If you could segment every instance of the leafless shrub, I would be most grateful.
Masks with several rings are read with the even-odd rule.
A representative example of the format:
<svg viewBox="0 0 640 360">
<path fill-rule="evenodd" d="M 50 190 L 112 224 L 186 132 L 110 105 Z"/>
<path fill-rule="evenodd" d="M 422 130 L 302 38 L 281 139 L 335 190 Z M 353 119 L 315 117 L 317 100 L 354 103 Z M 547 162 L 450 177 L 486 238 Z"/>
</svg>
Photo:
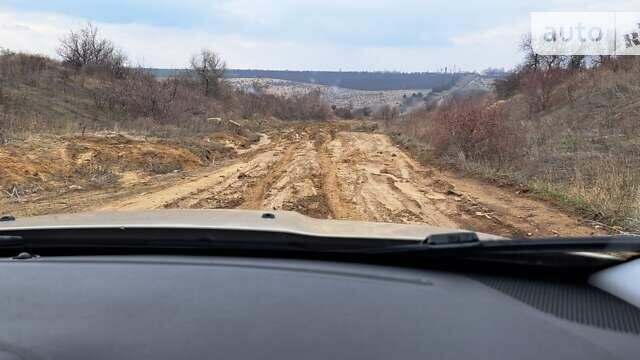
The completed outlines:
<svg viewBox="0 0 640 360">
<path fill-rule="evenodd" d="M 55 62 L 41 55 L 37 55 L 18 53 L 8 53 L 4 55 L 0 55 L 0 81 L 7 84 L 14 83 L 21 83 L 30 86 L 36 86 L 50 79 L 47 73 L 55 71 L 56 66 Z"/>
<path fill-rule="evenodd" d="M 86 26 L 76 31 L 72 30 L 64 37 L 60 40 L 60 44 L 57 50 L 58 55 L 62 58 L 63 63 L 77 69 L 83 69 L 89 71 L 104 71 L 116 77 L 121 78 L 126 75 L 126 67 L 127 59 L 123 52 L 115 47 L 112 41 L 98 37 L 98 28 L 89 22 Z"/>
<path fill-rule="evenodd" d="M 462 153 L 465 158 L 471 160 L 489 162 L 500 168 L 509 161 L 522 156 L 521 147 L 522 137 L 517 128 L 514 124 L 510 124 L 498 106 L 491 106 L 489 101 L 483 98 L 477 99 L 470 99 L 454 100 L 435 111 L 430 118 L 430 130 L 428 137 L 430 144 L 438 154 L 453 154 Z"/>
<path fill-rule="evenodd" d="M 322 93 L 318 90 L 315 90 L 303 95 L 290 97 L 291 98 L 279 98 L 278 105 L 274 114 L 277 117 L 284 120 L 327 120 L 330 116 L 331 112 L 330 108 L 322 97 Z"/>
<path fill-rule="evenodd" d="M 504 78 L 496 80 L 494 84 L 496 94 L 499 99 L 507 99 L 513 96 L 519 92 L 521 84 L 522 78 L 522 72 L 514 71 Z"/>
<path fill-rule="evenodd" d="M 321 91 L 312 91 L 305 94 L 286 97 L 267 94 L 258 94 L 254 92 L 239 92 L 236 98 L 236 102 L 241 111 L 242 118 L 255 118 L 259 116 L 268 117 L 273 116 L 282 120 L 326 120 L 331 117 L 332 110 L 323 98 Z"/>
<path fill-rule="evenodd" d="M 197 89 L 192 79 L 181 76 L 172 77 L 162 80 L 157 79 L 143 70 L 132 70 L 126 78 L 102 82 L 100 86 L 91 89 L 92 97 L 97 108 L 111 113 L 123 115 L 125 119 L 138 119 L 142 118 L 155 121 L 156 125 L 174 125 L 189 126 L 192 119 L 197 118 L 205 118 L 208 110 L 217 107 L 216 103 L 204 97 Z"/>
<path fill-rule="evenodd" d="M 568 76 L 568 72 L 562 69 L 557 69 L 553 68 L 548 70 L 530 71 L 522 75 L 521 86 L 520 90 L 525 95 L 530 107 L 530 113 L 538 112 L 546 110 L 549 106 L 551 102 L 551 97 L 554 91 Z"/>
</svg>

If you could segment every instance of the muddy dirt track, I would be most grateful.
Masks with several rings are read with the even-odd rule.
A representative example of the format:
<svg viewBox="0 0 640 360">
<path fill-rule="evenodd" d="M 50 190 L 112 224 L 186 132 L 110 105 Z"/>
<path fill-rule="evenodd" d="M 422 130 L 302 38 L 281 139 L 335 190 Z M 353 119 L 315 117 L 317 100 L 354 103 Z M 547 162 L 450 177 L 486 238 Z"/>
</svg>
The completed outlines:
<svg viewBox="0 0 640 360">
<path fill-rule="evenodd" d="M 299 127 L 271 136 L 233 160 L 205 169 L 201 169 L 140 190 L 113 196 L 99 195 L 90 210 L 134 210 L 172 208 L 228 208 L 292 210 L 314 217 L 404 223 L 419 223 L 448 227 L 468 229 L 506 236 L 588 235 L 599 231 L 580 223 L 578 219 L 567 215 L 547 204 L 516 193 L 511 189 L 500 188 L 473 180 L 459 178 L 419 164 L 392 143 L 386 135 L 342 130 L 330 125 L 309 125 Z"/>
</svg>

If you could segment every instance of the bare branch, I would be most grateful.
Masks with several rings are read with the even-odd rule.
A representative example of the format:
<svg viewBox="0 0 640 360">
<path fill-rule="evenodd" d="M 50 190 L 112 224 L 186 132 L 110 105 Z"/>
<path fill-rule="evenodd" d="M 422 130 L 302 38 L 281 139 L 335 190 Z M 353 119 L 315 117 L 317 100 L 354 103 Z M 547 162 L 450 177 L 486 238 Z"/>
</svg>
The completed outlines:
<svg viewBox="0 0 640 360">
<path fill-rule="evenodd" d="M 191 70 L 194 72 L 202 84 L 205 96 L 211 96 L 216 97 L 220 95 L 220 89 L 226 69 L 226 65 L 224 61 L 214 50 L 204 49 L 198 54 L 191 57 L 190 64 Z"/>
</svg>

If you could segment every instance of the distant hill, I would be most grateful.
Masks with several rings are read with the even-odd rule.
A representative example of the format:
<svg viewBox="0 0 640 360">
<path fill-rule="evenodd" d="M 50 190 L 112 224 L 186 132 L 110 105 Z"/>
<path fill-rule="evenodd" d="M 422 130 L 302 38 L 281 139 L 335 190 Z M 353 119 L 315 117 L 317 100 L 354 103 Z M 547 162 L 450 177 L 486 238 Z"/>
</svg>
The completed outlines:
<svg viewBox="0 0 640 360">
<path fill-rule="evenodd" d="M 297 71 L 275 70 L 254 70 L 228 69 L 226 78 L 264 78 L 284 80 L 305 83 L 310 83 L 359 90 L 379 91 L 390 90 L 431 89 L 435 91 L 443 91 L 452 87 L 465 73 L 412 73 L 390 72 L 350 72 L 328 71 Z M 184 70 L 166 69 L 149 69 L 156 77 L 166 77 Z"/>
<path fill-rule="evenodd" d="M 318 84 L 360 90 L 395 90 L 418 89 L 434 89 L 435 91 L 447 89 L 455 84 L 461 74 L 425 73 L 374 72 L 340 72 L 318 71 L 281 71 L 259 70 L 229 70 L 228 77 L 233 78 L 268 78 Z"/>
</svg>

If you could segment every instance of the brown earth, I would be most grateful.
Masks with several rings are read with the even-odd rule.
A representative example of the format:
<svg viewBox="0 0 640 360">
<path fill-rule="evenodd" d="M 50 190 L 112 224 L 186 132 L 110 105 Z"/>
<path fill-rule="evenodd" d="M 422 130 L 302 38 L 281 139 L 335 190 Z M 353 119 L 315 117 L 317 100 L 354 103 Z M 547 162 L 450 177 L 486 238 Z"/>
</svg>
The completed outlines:
<svg viewBox="0 0 640 360">
<path fill-rule="evenodd" d="M 294 210 L 313 217 L 403 223 L 421 223 L 445 227 L 460 228 L 507 236 L 589 235 L 603 232 L 584 223 L 578 218 L 562 212 L 548 204 L 511 190 L 459 177 L 419 164 L 392 143 L 386 135 L 352 131 L 334 123 L 299 125 L 263 138 L 251 147 L 236 151 L 234 156 L 225 157 L 204 167 L 197 157 L 192 159 L 185 153 L 181 161 L 192 165 L 183 167 L 181 171 L 158 175 L 147 175 L 141 180 L 129 172 L 130 181 L 121 175 L 118 185 L 105 189 L 88 189 L 52 194 L 38 193 L 23 197 L 18 201 L 7 197 L 0 199 L 1 212 L 25 215 L 96 210 L 133 210 L 171 208 L 232 208 Z M 81 146 L 82 150 L 65 155 L 76 162 L 82 160 L 91 149 L 86 143 Z M 172 158 L 180 157 L 179 148 L 172 148 Z M 129 168 L 134 169 L 137 163 L 128 161 Z M 171 149 L 157 149 L 165 155 Z"/>
<path fill-rule="evenodd" d="M 152 141 L 119 135 L 95 136 L 81 137 L 38 137 L 0 147 L 0 188 L 23 187 L 40 187 L 49 188 L 61 186 L 65 183 L 79 178 L 78 173 L 82 173 L 89 168 L 97 166 L 108 167 L 111 171 L 124 175 L 131 179 L 132 173 L 150 171 L 162 166 L 172 166 L 177 169 L 192 170 L 200 166 L 201 160 L 192 152 L 181 146 L 164 141 Z"/>
</svg>

